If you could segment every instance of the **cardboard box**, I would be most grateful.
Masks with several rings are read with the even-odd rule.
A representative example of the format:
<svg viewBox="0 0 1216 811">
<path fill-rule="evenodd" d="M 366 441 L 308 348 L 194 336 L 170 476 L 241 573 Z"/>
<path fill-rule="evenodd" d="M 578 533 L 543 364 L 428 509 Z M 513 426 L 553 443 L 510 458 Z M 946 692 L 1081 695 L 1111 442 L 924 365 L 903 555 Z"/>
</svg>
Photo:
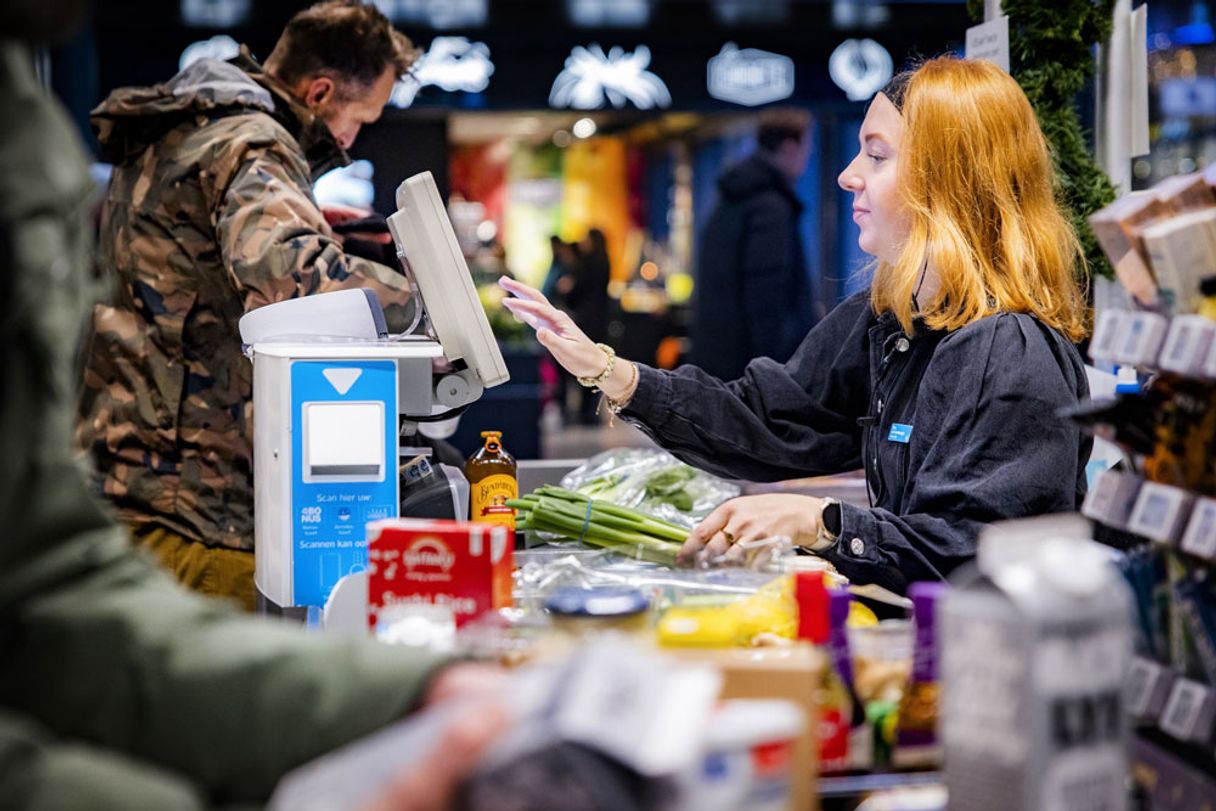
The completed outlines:
<svg viewBox="0 0 1216 811">
<path fill-rule="evenodd" d="M 389 519 L 368 524 L 369 585 L 368 590 L 368 623 L 375 629 L 381 607 L 402 603 L 417 603 L 450 606 L 458 627 L 488 612 L 512 605 L 512 543 L 510 531 L 502 525 L 433 519 Z"/>
<path fill-rule="evenodd" d="M 1216 195 L 1208 184 L 1202 171 L 1167 178 L 1159 182 L 1152 188 L 1152 192 L 1175 213 L 1199 210 L 1216 206 Z"/>
<path fill-rule="evenodd" d="M 1140 233 L 1142 242 L 1149 256 L 1150 265 L 1159 290 L 1169 292 L 1168 304 L 1172 304 L 1173 310 L 1180 313 L 1195 312 L 1199 302 L 1199 281 L 1203 277 L 1211 274 L 1216 267 L 1216 207 L 1181 214 L 1143 228 Z"/>
<path fill-rule="evenodd" d="M 1156 284 L 1149 266 L 1149 257 L 1141 237 L 1142 229 L 1171 215 L 1172 209 L 1151 192 L 1133 192 L 1116 200 L 1106 207 L 1090 216 L 1088 221 L 1096 238 L 1111 262 L 1122 285 L 1139 301 L 1146 306 L 1154 303 L 1156 298 Z"/>
<path fill-rule="evenodd" d="M 796 645 L 788 647 L 737 649 L 662 648 L 663 654 L 679 660 L 711 665 L 719 669 L 723 676 L 721 699 L 784 699 L 795 703 L 804 711 L 806 720 L 805 732 L 795 745 L 791 811 L 817 811 L 819 804 L 816 791 L 818 740 L 818 712 L 815 697 L 826 661 L 822 653 L 807 645 Z"/>
</svg>

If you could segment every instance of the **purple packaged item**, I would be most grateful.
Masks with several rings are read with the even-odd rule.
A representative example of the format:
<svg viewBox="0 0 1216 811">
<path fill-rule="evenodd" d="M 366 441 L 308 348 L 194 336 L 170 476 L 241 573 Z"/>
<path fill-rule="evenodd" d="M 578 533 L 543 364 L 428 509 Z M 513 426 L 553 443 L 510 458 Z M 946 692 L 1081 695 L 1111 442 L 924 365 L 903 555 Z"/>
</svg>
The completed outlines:
<svg viewBox="0 0 1216 811">
<path fill-rule="evenodd" d="M 935 765 L 940 762 L 942 751 L 937 732 L 938 706 L 940 690 L 939 664 L 940 650 L 936 625 L 937 605 L 948 587 L 942 582 L 917 582 L 909 587 L 909 596 L 912 600 L 915 628 L 915 641 L 911 682 L 901 701 L 899 713 L 896 744 L 892 762 L 898 767 Z"/>
</svg>

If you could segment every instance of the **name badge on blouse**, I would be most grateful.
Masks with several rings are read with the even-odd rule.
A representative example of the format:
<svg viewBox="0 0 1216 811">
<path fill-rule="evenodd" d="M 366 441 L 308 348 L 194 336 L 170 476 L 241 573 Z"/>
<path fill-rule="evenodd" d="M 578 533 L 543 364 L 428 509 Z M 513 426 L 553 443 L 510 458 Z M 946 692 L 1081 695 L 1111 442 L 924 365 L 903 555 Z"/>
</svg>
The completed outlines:
<svg viewBox="0 0 1216 811">
<path fill-rule="evenodd" d="M 890 428 L 887 440 L 893 442 L 905 444 L 909 443 L 913 430 L 913 425 L 893 423 Z"/>
</svg>

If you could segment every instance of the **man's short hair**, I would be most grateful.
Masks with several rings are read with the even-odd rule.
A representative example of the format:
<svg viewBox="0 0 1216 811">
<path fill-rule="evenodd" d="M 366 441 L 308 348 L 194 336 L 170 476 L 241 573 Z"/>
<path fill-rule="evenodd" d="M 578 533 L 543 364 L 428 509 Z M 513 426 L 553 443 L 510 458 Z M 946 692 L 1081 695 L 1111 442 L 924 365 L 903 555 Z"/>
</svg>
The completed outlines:
<svg viewBox="0 0 1216 811">
<path fill-rule="evenodd" d="M 405 74 L 418 57 L 418 52 L 406 36 L 394 28 L 388 19 L 373 5 L 355 0 L 327 0 L 299 12 L 288 22 L 267 62 L 276 77 L 287 84 L 326 75 L 340 85 L 354 84 L 361 88 L 371 87 L 390 66 L 398 77 Z"/>
<path fill-rule="evenodd" d="M 812 120 L 810 114 L 805 110 L 794 108 L 774 108 L 763 111 L 760 116 L 757 140 L 759 147 L 770 152 L 776 151 L 785 140 L 801 141 L 808 132 Z"/>
</svg>

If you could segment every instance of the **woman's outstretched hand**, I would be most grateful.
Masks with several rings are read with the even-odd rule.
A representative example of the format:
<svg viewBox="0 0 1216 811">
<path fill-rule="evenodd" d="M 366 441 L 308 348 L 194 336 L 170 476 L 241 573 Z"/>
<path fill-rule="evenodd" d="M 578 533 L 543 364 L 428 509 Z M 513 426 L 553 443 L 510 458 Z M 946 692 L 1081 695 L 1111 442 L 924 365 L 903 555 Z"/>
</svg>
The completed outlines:
<svg viewBox="0 0 1216 811">
<path fill-rule="evenodd" d="M 553 306 L 541 292 L 525 284 L 503 276 L 497 283 L 514 297 L 505 298 L 502 303 L 516 318 L 534 329 L 538 340 L 564 369 L 577 377 L 597 377 L 605 370 L 607 363 L 606 353 L 586 336 L 566 313 Z"/>
</svg>

